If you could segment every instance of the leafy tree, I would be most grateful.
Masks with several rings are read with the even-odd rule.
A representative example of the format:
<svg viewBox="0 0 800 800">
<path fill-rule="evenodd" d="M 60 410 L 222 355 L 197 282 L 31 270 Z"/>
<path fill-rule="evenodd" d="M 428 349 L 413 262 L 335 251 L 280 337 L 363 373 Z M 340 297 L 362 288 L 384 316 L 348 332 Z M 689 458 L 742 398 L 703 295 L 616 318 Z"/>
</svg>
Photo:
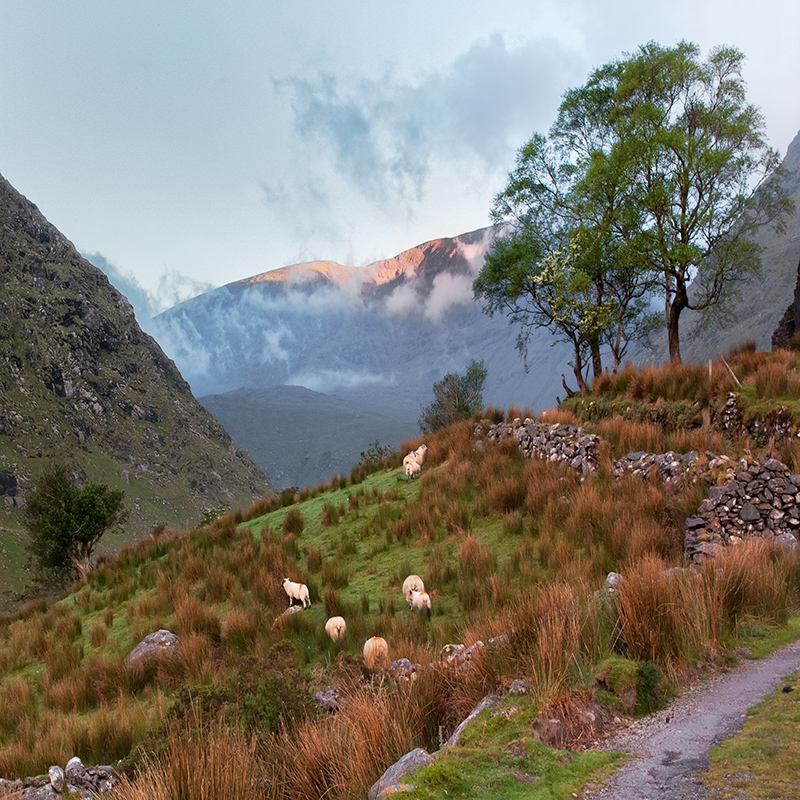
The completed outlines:
<svg viewBox="0 0 800 800">
<path fill-rule="evenodd" d="M 84 581 L 91 569 L 91 557 L 98 543 L 109 528 L 124 521 L 127 515 L 123 505 L 125 495 L 122 490 L 111 490 L 106 484 L 88 483 L 79 489 L 72 481 L 64 464 L 54 463 L 43 471 L 37 480 L 29 498 L 24 513 L 30 535 L 29 551 L 41 567 L 54 574 L 65 576 L 74 571 Z"/>
<path fill-rule="evenodd" d="M 483 404 L 482 394 L 487 374 L 483 359 L 479 362 L 472 359 L 464 375 L 449 373 L 433 385 L 434 402 L 423 408 L 419 423 L 422 433 L 430 433 L 452 424 L 457 421 L 470 418 Z"/>
<path fill-rule="evenodd" d="M 486 298 L 488 314 L 502 309 L 517 321 L 528 318 L 523 302 L 530 287 L 521 277 L 541 271 L 544 258 L 575 244 L 581 253 L 571 261 L 592 282 L 597 310 L 606 307 L 608 326 L 598 330 L 594 315 L 578 331 L 597 375 L 601 345 L 609 347 L 618 366 L 626 345 L 645 331 L 645 302 L 653 291 L 663 299 L 671 360 L 680 362 L 679 316 L 686 307 L 709 314 L 720 313 L 738 290 L 741 281 L 760 270 L 759 252 L 751 237 L 763 224 L 781 225 L 783 214 L 792 207 L 778 181 L 769 179 L 779 170 L 779 155 L 766 144 L 763 119 L 755 107 L 747 103 L 741 71 L 744 55 L 734 47 L 716 47 L 703 62 L 698 46 L 684 41 L 670 49 L 652 41 L 625 58 L 596 69 L 583 86 L 566 92 L 548 139 L 538 133 L 521 149 L 506 189 L 494 199 L 493 218 L 503 224 L 496 247 L 474 287 L 476 296 Z M 504 242 L 516 240 L 520 246 L 510 276 L 500 268 L 509 264 Z M 546 314 L 535 323 L 567 335 L 557 319 L 548 319 Z"/>
<path fill-rule="evenodd" d="M 573 349 L 572 368 L 580 390 L 586 392 L 585 374 L 590 365 L 596 378 L 602 371 L 601 351 L 605 348 L 612 353 L 616 372 L 630 343 L 646 334 L 645 297 L 652 287 L 652 275 L 638 265 L 637 254 L 640 238 L 636 214 L 620 190 L 624 177 L 624 168 L 609 159 L 601 160 L 586 148 L 592 131 L 576 137 L 577 121 L 567 119 L 563 110 L 547 138 L 537 133 L 518 153 L 516 169 L 511 173 L 507 187 L 495 199 L 492 215 L 499 228 L 493 246 L 473 287 L 475 296 L 486 301 L 484 309 L 490 315 L 500 310 L 521 327 L 516 342 L 523 357 L 527 357 L 527 342 L 534 328 L 546 328 L 560 341 L 571 343 Z"/>
</svg>

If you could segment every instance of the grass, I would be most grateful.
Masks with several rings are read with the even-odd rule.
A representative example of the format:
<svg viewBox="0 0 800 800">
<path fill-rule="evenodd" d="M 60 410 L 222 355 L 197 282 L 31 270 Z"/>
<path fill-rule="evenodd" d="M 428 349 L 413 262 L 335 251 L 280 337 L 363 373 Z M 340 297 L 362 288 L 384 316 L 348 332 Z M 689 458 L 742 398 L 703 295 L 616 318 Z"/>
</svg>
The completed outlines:
<svg viewBox="0 0 800 800">
<path fill-rule="evenodd" d="M 545 747 L 537 715 L 558 713 L 567 719 L 575 697 L 593 696 L 615 709 L 655 707 L 697 662 L 743 643 L 760 654 L 781 638 L 800 635 L 791 618 L 800 601 L 800 560 L 763 544 L 737 548 L 703 573 L 663 576 L 665 568 L 681 565 L 683 523 L 708 493 L 704 484 L 666 487 L 630 476 L 617 483 L 605 462 L 596 475 L 583 481 L 567 468 L 521 457 L 512 444 L 474 449 L 471 420 L 427 437 L 428 455 L 421 478 L 406 482 L 398 463 L 382 463 L 312 489 L 292 490 L 192 531 L 166 528 L 104 562 L 89 579 L 59 600 L 33 603 L 13 617 L 0 618 L 0 775 L 37 774 L 66 753 L 105 763 L 125 756 L 126 781 L 120 796 L 135 798 L 152 785 L 154 799 L 202 794 L 188 774 L 208 770 L 211 796 L 249 796 L 250 789 L 236 782 L 242 770 L 274 800 L 361 798 L 390 762 L 417 746 L 435 751 L 480 699 L 523 677 L 533 689 L 500 719 L 487 712 L 463 741 L 420 777 L 420 798 L 475 792 L 506 797 L 567 796 L 612 763 L 613 756 L 570 752 L 584 733 L 577 724 L 563 740 Z M 590 423 L 607 434 L 613 446 L 662 451 L 682 433 L 654 421 L 605 419 Z M 388 640 L 391 659 L 404 657 L 420 665 L 414 685 L 398 684 L 364 668 L 361 649 L 373 634 Z M 146 634 L 167 626 L 182 637 L 177 652 L 134 674 L 125 669 L 127 654 Z M 409 612 L 400 590 L 405 576 L 420 574 L 432 599 L 433 619 Z M 438 659 L 444 644 L 485 642 L 506 633 L 494 647 L 476 650 L 468 668 L 457 670 Z M 308 584 L 313 605 L 299 613 L 284 615 L 289 604 L 280 584 L 284 577 Z M 325 717 L 307 701 L 330 683 L 347 699 L 340 714 Z M 347 620 L 347 639 L 333 644 L 323 630 L 327 617 L 340 614 Z M 627 579 L 613 599 L 596 594 L 611 569 Z M 550 420 L 579 421 L 568 410 L 546 415 Z M 748 442 L 729 437 L 723 444 L 731 454 Z M 706 430 L 684 444 L 713 441 Z M 606 675 L 601 689 L 594 686 L 597 673 Z"/>
<path fill-rule="evenodd" d="M 800 701 L 796 691 L 784 692 L 782 687 L 789 686 L 797 690 L 800 672 L 789 676 L 769 697 L 748 711 L 748 717 L 740 733 L 726 740 L 711 750 L 709 769 L 701 776 L 712 797 L 725 798 L 800 798 L 800 783 L 797 777 L 800 766 Z"/>
</svg>

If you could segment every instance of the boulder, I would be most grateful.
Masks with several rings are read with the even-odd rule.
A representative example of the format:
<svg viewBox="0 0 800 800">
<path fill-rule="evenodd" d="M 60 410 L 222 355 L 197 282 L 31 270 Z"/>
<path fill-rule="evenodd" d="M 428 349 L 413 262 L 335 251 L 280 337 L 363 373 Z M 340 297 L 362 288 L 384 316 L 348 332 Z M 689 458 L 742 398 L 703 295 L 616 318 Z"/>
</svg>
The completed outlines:
<svg viewBox="0 0 800 800">
<path fill-rule="evenodd" d="M 127 666 L 129 670 L 141 668 L 161 653 L 174 653 L 177 649 L 179 642 L 179 637 L 170 631 L 162 629 L 149 635 L 137 645 L 128 657 Z"/>
<path fill-rule="evenodd" d="M 379 780 L 372 786 L 368 794 L 369 800 L 377 800 L 377 798 L 386 796 L 390 787 L 396 786 L 401 779 L 411 773 L 435 763 L 434 757 L 421 748 L 417 748 L 405 755 L 393 765 L 389 767 Z M 398 786 L 394 791 L 400 791 Z"/>
</svg>

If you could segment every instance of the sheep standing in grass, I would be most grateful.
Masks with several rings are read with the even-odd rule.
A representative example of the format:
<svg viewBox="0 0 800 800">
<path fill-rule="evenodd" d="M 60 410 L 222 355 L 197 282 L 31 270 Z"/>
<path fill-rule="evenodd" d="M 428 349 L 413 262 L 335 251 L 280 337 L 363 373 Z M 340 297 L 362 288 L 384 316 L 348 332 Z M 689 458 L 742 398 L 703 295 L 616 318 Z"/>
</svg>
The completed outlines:
<svg viewBox="0 0 800 800">
<path fill-rule="evenodd" d="M 364 646 L 363 651 L 364 660 L 367 667 L 372 670 L 388 666 L 389 657 L 388 656 L 388 646 L 386 640 L 378 636 L 374 636 L 367 640 Z"/>
<path fill-rule="evenodd" d="M 419 473 L 424 462 L 427 450 L 427 446 L 423 444 L 416 450 L 409 453 L 403 458 L 403 469 L 408 481 Z"/>
<path fill-rule="evenodd" d="M 410 599 L 409 604 L 411 609 L 417 611 L 425 610 L 429 621 L 431 617 L 431 602 L 429 594 L 423 591 L 412 590 L 410 594 Z"/>
<path fill-rule="evenodd" d="M 406 457 L 403 463 L 404 470 L 407 480 L 410 480 L 421 471 L 421 467 L 410 455 Z"/>
<path fill-rule="evenodd" d="M 344 619 L 340 616 L 335 616 L 328 619 L 325 626 L 325 631 L 334 642 L 340 642 L 346 635 L 346 624 Z"/>
<path fill-rule="evenodd" d="M 304 584 L 291 581 L 285 577 L 282 582 L 282 586 L 290 600 L 290 608 L 293 604 L 293 600 L 299 600 L 302 604 L 303 608 L 308 608 L 311 604 L 308 587 Z"/>
<path fill-rule="evenodd" d="M 411 591 L 425 592 L 424 584 L 421 578 L 417 575 L 411 574 L 405 580 L 402 589 L 406 602 L 411 606 Z"/>
</svg>

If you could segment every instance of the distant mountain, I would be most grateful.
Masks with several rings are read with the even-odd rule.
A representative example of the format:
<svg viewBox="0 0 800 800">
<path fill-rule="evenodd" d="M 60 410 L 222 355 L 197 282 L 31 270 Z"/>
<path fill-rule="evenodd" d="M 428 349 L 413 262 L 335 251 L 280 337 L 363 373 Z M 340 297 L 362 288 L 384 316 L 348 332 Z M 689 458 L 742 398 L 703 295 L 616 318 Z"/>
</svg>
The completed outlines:
<svg viewBox="0 0 800 800">
<path fill-rule="evenodd" d="M 0 492 L 4 497 L 2 514 L 12 528 L 35 476 L 52 458 L 73 462 L 79 476 L 126 490 L 131 514 L 127 528 L 132 534 L 146 532 L 156 523 L 197 525 L 204 507 L 249 505 L 254 497 L 275 494 L 268 480 L 246 452 L 238 451 L 220 424 L 197 402 L 176 367 L 153 339 L 139 328 L 129 303 L 96 268 L 80 257 L 71 243 L 33 205 L 0 176 Z"/>
<path fill-rule="evenodd" d="M 565 345 L 551 346 L 552 335 L 538 330 L 529 339 L 528 372 L 515 348 L 517 332 L 502 316 L 487 317 L 473 298 L 471 286 L 483 263 L 493 232 L 488 228 L 455 237 L 431 241 L 386 260 L 358 269 L 327 261 L 288 266 L 228 285 L 186 301 L 155 318 L 157 340 L 174 359 L 196 393 L 269 474 L 281 469 L 282 480 L 294 485 L 330 479 L 326 458 L 314 472 L 289 465 L 308 462 L 302 454 L 317 453 L 312 415 L 327 417 L 326 405 L 345 413 L 329 396 L 354 404 L 345 411 L 350 419 L 363 412 L 399 421 L 418 420 L 421 407 L 432 400 L 432 384 L 449 371 L 463 371 L 471 359 L 483 359 L 489 369 L 484 402 L 505 409 L 512 404 L 538 411 L 551 407 L 563 392 L 561 376 L 571 377 L 571 350 Z M 770 338 L 793 295 L 800 252 L 800 136 L 791 145 L 784 164 L 788 174 L 782 179 L 798 210 L 789 222 L 786 236 L 765 228 L 758 239 L 764 248 L 764 278 L 743 285 L 743 301 L 734 307 L 729 325 L 701 331 L 690 312 L 682 315 L 682 349 L 686 360 L 702 360 L 747 339 L 755 338 L 760 349 L 770 349 Z M 241 390 L 298 385 L 319 393 L 303 407 L 309 422 L 299 425 L 298 414 Z M 365 426 L 360 442 L 357 427 L 346 444 L 331 439 L 331 452 L 356 454 L 374 440 L 373 428 Z M 666 360 L 666 334 L 657 351 L 638 349 L 634 361 Z M 286 441 L 280 434 L 283 413 L 295 424 L 293 437 Z M 233 397 L 207 399 L 233 392 Z"/>
<path fill-rule="evenodd" d="M 514 403 L 541 410 L 554 405 L 569 356 L 566 346 L 549 347 L 551 337 L 542 331 L 532 340 L 528 374 L 515 347 L 516 333 L 502 316 L 493 318 L 484 315 L 472 296 L 472 282 L 482 266 L 492 236 L 487 228 L 452 238 L 431 241 L 388 259 L 359 269 L 325 261 L 294 265 L 230 284 L 187 301 L 154 318 L 155 334 L 204 403 L 278 484 L 303 485 L 330 479 L 329 459 L 322 459 L 314 472 L 289 465 L 306 464 L 305 453 L 316 453 L 319 433 L 314 418 L 329 418 L 326 405 L 343 415 L 325 436 L 336 437 L 336 427 L 349 432 L 338 444 L 333 437 L 325 452 L 344 454 L 353 461 L 339 459 L 337 470 L 347 472 L 374 439 L 394 446 L 401 431 L 417 437 L 420 408 L 432 401 L 432 384 L 448 372 L 462 372 L 472 359 L 484 359 L 488 368 L 485 403 L 505 408 Z M 320 394 L 306 396 L 308 418 L 292 413 L 293 438 L 286 442 L 276 431 L 284 424 L 267 413 L 282 414 L 278 406 L 260 407 L 253 393 L 239 392 L 226 401 L 206 397 L 245 388 L 260 389 L 277 386 L 302 386 Z M 365 422 L 361 430 L 345 422 L 366 413 L 369 419 L 388 421 L 380 430 Z M 251 401 L 255 403 L 250 414 L 244 410 Z M 284 477 L 275 479 L 277 467 Z"/>
<path fill-rule="evenodd" d="M 375 408 L 295 386 L 280 386 L 268 388 L 244 388 L 219 395 L 207 395 L 198 399 L 218 420 L 223 420 L 226 429 L 236 441 L 247 441 L 249 453 L 270 477 L 271 482 L 279 491 L 289 487 L 314 486 L 338 474 L 348 475 L 353 465 L 359 462 L 361 454 L 374 442 L 397 449 L 405 441 L 420 436 L 416 418 L 402 419 L 393 415 L 382 414 Z"/>
</svg>

